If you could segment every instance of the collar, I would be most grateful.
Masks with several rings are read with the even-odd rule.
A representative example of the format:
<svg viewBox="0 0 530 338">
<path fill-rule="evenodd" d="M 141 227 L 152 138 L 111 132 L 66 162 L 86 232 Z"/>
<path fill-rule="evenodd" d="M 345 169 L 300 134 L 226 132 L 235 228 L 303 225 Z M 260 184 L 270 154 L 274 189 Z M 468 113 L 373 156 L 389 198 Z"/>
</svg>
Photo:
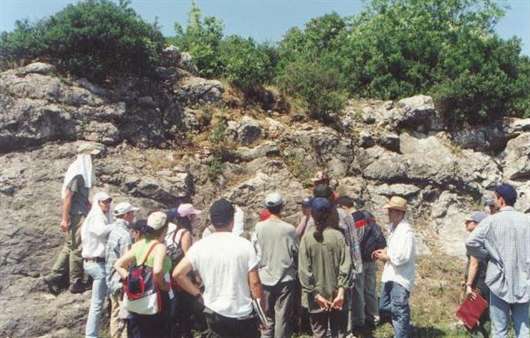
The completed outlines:
<svg viewBox="0 0 530 338">
<path fill-rule="evenodd" d="M 114 223 L 118 226 L 122 227 L 128 230 L 129 224 L 130 223 L 125 220 L 120 218 L 116 218 Z"/>
<path fill-rule="evenodd" d="M 513 211 L 515 210 L 514 207 L 510 206 L 506 206 L 504 207 L 499 210 L 500 212 L 505 211 Z"/>
</svg>

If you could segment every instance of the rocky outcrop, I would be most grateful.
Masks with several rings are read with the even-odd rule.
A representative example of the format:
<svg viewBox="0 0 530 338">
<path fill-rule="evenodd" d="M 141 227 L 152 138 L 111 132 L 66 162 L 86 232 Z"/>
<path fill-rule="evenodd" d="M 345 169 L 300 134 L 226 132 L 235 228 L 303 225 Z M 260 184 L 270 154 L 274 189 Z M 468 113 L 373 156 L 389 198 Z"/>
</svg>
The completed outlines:
<svg viewBox="0 0 530 338">
<path fill-rule="evenodd" d="M 76 296 L 64 293 L 56 297 L 46 293 L 40 277 L 48 272 L 63 240 L 58 227 L 62 176 L 81 141 L 98 142 L 103 151 L 94 159 L 97 177 L 95 191 L 107 190 L 117 202 L 127 199 L 142 208 L 139 217 L 145 217 L 149 211 L 168 208 L 181 201 L 193 201 L 200 209 L 206 209 L 214 199 L 224 195 L 245 211 L 246 229 L 250 231 L 258 218 L 266 193 L 279 190 L 287 200 L 284 217 L 294 225 L 298 220 L 301 199 L 311 194 L 311 178 L 317 170 L 328 170 L 337 193 L 352 196 L 357 207 L 372 211 L 381 224 L 388 222 L 383 206 L 393 194 L 405 197 L 411 206 L 408 216 L 417 231 L 421 254 L 434 254 L 440 249 L 451 256 L 462 257 L 466 234 L 463 224 L 466 214 L 481 208 L 481 196 L 502 180 L 512 182 L 519 191 L 518 209 L 530 212 L 530 148 L 530 124 L 527 120 L 515 119 L 473 129 L 447 130 L 429 97 L 421 95 L 395 102 L 364 101 L 350 105 L 340 117 L 336 129 L 278 112 L 228 108 L 235 104 L 225 102 L 224 85 L 218 81 L 199 78 L 184 64 L 185 54 L 171 48 L 166 50 L 165 76 L 160 86 L 146 85 L 139 80 L 121 84 L 115 88 L 102 88 L 82 79 L 66 79 L 57 74 L 53 66 L 37 63 L 0 73 L 0 206 L 3 221 L 0 225 L 0 273 L 5 277 L 0 286 L 0 337 L 73 337 L 82 332 L 89 301 L 88 295 Z M 222 164 L 210 137 L 216 121 L 211 112 L 221 110 L 226 125 L 219 141 L 223 143 Z"/>
</svg>

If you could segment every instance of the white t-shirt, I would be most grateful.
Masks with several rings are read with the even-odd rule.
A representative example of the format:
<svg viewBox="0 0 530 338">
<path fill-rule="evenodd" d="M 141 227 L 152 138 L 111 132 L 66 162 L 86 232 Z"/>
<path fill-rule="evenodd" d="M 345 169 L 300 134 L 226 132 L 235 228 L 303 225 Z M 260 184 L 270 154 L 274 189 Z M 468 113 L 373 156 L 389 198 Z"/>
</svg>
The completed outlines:
<svg viewBox="0 0 530 338">
<path fill-rule="evenodd" d="M 203 297 L 205 306 L 211 310 L 223 316 L 231 318 L 241 318 L 250 315 L 252 311 L 252 301 L 248 281 L 248 272 L 257 266 L 258 260 L 254 249 L 249 241 L 230 232 L 216 232 L 192 245 L 186 255 L 192 265 L 194 270 L 198 272 L 205 286 Z"/>
</svg>

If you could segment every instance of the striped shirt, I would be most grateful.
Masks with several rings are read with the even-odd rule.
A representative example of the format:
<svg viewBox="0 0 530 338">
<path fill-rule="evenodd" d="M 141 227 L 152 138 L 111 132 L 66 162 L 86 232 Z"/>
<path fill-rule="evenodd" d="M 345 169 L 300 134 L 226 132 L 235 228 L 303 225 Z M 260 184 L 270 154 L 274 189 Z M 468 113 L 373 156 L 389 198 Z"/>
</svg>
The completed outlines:
<svg viewBox="0 0 530 338">
<path fill-rule="evenodd" d="M 512 207 L 504 207 L 498 213 L 484 219 L 472 233 L 466 242 L 466 246 L 470 255 L 479 258 L 489 257 L 485 282 L 495 295 L 510 304 L 519 303 L 526 303 L 530 301 L 530 218 L 526 215 L 517 211 Z"/>
<path fill-rule="evenodd" d="M 105 264 L 106 282 L 110 293 L 112 294 L 121 289 L 120 277 L 115 271 L 114 267 L 115 262 L 128 250 L 132 243 L 132 239 L 128 230 L 128 223 L 122 219 L 118 218 L 110 225 L 111 229 L 107 242 L 105 252 Z"/>
</svg>

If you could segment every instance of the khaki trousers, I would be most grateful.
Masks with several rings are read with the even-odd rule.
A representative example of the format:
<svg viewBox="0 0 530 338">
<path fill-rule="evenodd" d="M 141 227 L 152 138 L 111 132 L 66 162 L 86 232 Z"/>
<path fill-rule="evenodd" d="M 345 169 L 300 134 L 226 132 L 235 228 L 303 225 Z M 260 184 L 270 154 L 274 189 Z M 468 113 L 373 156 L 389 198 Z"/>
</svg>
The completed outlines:
<svg viewBox="0 0 530 338">
<path fill-rule="evenodd" d="M 123 295 L 120 291 L 116 293 L 111 295 L 110 298 L 111 309 L 110 320 L 110 338 L 127 338 L 127 319 L 120 318 L 120 311 L 123 300 Z"/>
</svg>

